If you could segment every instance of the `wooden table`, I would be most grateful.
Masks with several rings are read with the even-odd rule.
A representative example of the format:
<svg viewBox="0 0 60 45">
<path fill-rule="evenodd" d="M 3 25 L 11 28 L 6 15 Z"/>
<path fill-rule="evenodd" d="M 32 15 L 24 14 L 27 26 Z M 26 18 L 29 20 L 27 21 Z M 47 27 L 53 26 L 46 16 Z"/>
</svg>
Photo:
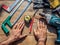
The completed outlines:
<svg viewBox="0 0 60 45">
<path fill-rule="evenodd" d="M 54 43 L 57 37 L 56 34 L 55 29 L 50 26 L 48 26 L 47 35 L 47 40 L 46 45 L 56 45 Z M 33 34 L 33 30 L 31 34 L 29 34 L 30 35 L 26 37 L 23 41 L 19 41 L 14 44 L 21 45 L 36 45 L 37 42 L 36 41 Z M 6 36 L 1 28 L 1 25 L 4 20 L 8 17 L 9 13 L 5 12 L 7 11 L 2 10 L 2 13 L 0 15 L 0 42 L 4 41 L 5 40 L 9 37 L 7 36 Z M 33 6 L 33 4 L 31 4 L 31 5 L 28 9 L 20 19 L 18 22 L 25 20 L 24 19 L 25 14 L 26 15 L 30 15 L 32 17 L 34 13 Z M 24 7 L 26 3 L 26 1 L 18 10 L 14 15 L 11 20 L 12 24 L 16 18 L 19 14 L 20 12 Z M 0 1 L 0 4 L 3 3 L 9 6 L 10 5 L 15 1 Z M 24 34 L 28 34 L 29 33 L 29 28 L 25 26 L 23 33 Z M 34 20 L 36 20 L 36 23 L 40 17 L 41 19 L 41 16 L 39 16 L 39 12 L 43 10 L 40 10 L 35 16 L 35 17 L 39 18 Z M 35 26 L 32 27 L 35 28 Z M 11 32 L 11 29 L 10 30 Z"/>
</svg>

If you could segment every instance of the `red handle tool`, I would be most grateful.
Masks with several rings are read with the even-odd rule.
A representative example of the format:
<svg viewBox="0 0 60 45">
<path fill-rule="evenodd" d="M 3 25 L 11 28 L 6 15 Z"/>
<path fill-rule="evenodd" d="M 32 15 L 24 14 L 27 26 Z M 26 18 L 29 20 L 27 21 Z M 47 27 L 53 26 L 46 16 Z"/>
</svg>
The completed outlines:
<svg viewBox="0 0 60 45">
<path fill-rule="evenodd" d="M 31 33 L 33 24 L 34 22 L 34 16 L 31 21 L 29 29 L 30 29 L 30 33 Z"/>
</svg>

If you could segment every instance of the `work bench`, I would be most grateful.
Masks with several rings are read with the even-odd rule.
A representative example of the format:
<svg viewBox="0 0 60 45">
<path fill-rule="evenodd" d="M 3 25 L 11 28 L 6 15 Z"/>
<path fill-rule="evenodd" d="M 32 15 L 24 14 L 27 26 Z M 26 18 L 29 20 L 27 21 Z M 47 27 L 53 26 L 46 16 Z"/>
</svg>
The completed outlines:
<svg viewBox="0 0 60 45">
<path fill-rule="evenodd" d="M 47 40 L 46 45 L 56 45 L 54 43 L 57 37 L 56 32 L 56 31 L 53 27 L 49 26 L 48 25 L 47 34 Z M 1 30 L 1 26 L 4 20 L 8 17 L 9 13 L 5 12 L 7 11 L 2 10 L 2 12 L 0 14 L 0 42 L 4 41 L 4 40 L 8 39 L 9 36 L 6 36 L 2 29 Z M 37 43 L 34 37 L 33 32 L 33 30 L 31 34 L 28 35 L 30 36 L 27 36 L 22 42 L 22 40 L 15 42 L 15 44 L 20 45 L 36 45 Z M 24 21 L 24 16 L 26 15 L 30 15 L 32 17 L 34 13 L 33 6 L 33 5 L 32 3 L 28 9 L 20 19 L 17 23 L 22 22 L 20 21 Z M 26 3 L 24 3 L 18 10 L 14 15 L 11 20 L 12 24 L 16 18 L 19 14 L 20 12 L 24 7 Z M 14 1 L 0 1 L 0 4 L 2 4 L 2 3 L 8 6 L 12 4 Z M 25 26 L 23 32 L 23 34 L 28 34 L 29 32 L 29 28 Z M 34 16 L 38 18 L 35 19 L 35 23 L 34 24 L 36 24 L 36 22 L 37 22 L 39 18 L 43 18 L 39 15 L 39 12 Z M 35 28 L 35 26 L 33 24 L 33 28 Z M 13 29 L 10 29 L 10 33 L 11 31 Z M 41 11 L 41 10 L 40 9 L 40 11 Z M 37 26 L 38 25 L 36 25 L 36 26 Z"/>
</svg>

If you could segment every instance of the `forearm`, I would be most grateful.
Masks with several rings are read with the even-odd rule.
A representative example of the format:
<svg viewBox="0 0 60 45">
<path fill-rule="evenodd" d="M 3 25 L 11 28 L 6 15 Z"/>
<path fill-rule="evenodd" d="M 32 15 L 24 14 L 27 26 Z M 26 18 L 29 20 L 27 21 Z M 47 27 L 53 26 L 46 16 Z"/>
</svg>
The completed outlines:
<svg viewBox="0 0 60 45">
<path fill-rule="evenodd" d="M 38 42 L 38 44 L 36 45 L 45 45 L 45 42 Z"/>
<path fill-rule="evenodd" d="M 10 38 L 8 40 L 1 42 L 1 45 L 8 45 L 12 43 L 13 42 L 15 41 Z"/>
<path fill-rule="evenodd" d="M 46 45 L 46 39 L 42 38 L 44 39 L 39 39 L 37 45 Z"/>
</svg>

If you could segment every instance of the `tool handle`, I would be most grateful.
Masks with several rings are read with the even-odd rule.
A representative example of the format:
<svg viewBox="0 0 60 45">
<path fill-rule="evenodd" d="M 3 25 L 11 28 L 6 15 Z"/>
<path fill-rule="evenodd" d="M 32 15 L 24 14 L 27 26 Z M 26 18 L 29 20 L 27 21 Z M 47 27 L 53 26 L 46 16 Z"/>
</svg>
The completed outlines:
<svg viewBox="0 0 60 45">
<path fill-rule="evenodd" d="M 3 24 L 5 24 L 9 26 L 11 29 L 12 25 L 10 21 L 11 17 L 12 16 L 8 16 L 4 22 Z"/>
<path fill-rule="evenodd" d="M 34 18 L 32 18 L 29 29 L 30 29 L 30 33 L 31 33 L 33 24 L 34 22 Z"/>
<path fill-rule="evenodd" d="M 1 27 L 2 27 L 2 29 L 6 35 L 10 32 L 9 31 L 5 25 L 3 23 Z"/>
<path fill-rule="evenodd" d="M 3 22 L 1 27 L 2 29 L 6 35 L 9 33 L 9 29 L 5 26 L 8 25 L 10 27 L 12 27 L 12 25 L 10 21 L 11 17 L 12 16 L 8 16 L 4 22 Z"/>
<path fill-rule="evenodd" d="M 7 24 L 11 29 L 13 26 L 9 20 L 7 23 Z"/>
<path fill-rule="evenodd" d="M 56 39 L 57 43 L 60 43 L 60 28 L 57 32 L 57 41 Z"/>
</svg>

